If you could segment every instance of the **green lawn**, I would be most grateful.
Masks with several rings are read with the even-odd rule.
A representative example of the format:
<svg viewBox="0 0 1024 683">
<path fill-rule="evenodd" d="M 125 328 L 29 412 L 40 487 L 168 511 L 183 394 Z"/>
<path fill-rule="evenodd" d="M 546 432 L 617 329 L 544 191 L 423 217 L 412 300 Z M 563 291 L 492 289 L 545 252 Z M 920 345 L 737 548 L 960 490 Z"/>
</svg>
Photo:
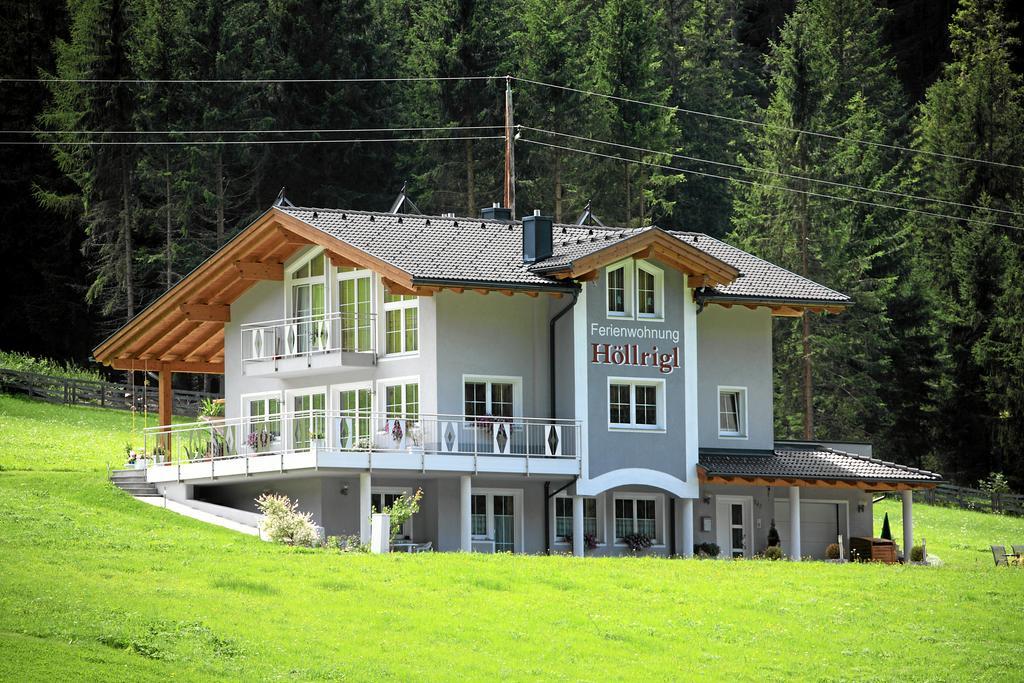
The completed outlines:
<svg viewBox="0 0 1024 683">
<path fill-rule="evenodd" d="M 0 516 L 0 680 L 339 680 L 394 679 L 667 680 L 692 679 L 1007 680 L 1024 662 L 1024 570 L 994 568 L 981 550 L 990 542 L 1024 537 L 1022 521 L 916 505 L 916 526 L 947 565 L 941 568 L 852 565 L 432 554 L 375 557 L 289 549 L 197 522 L 135 501 L 106 484 L 101 471 L 106 449 L 120 450 L 131 416 L 41 405 L 0 397 Z M 88 471 L 39 472 L 52 445 L 60 446 L 62 466 Z M 22 430 L 45 429 L 46 441 L 15 434 Z M 894 530 L 898 534 L 898 504 L 886 502 Z"/>
</svg>

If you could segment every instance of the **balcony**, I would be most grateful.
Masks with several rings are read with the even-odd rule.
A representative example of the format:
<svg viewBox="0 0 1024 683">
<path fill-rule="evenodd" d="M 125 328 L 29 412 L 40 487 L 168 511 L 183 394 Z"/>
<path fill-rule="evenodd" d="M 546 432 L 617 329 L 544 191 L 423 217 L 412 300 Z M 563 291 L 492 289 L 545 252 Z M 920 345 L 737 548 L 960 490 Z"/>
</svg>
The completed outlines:
<svg viewBox="0 0 1024 683">
<path fill-rule="evenodd" d="M 344 366 L 365 367 L 375 364 L 377 357 L 377 327 L 375 314 L 357 314 L 336 312 L 330 314 L 275 320 L 246 324 L 241 327 L 241 359 L 243 376 L 276 376 L 285 377 L 311 375 L 325 369 L 332 369 Z"/>
<path fill-rule="evenodd" d="M 390 470 L 504 474 L 577 475 L 580 471 L 581 422 L 571 420 L 524 418 L 482 418 L 459 415 L 421 415 L 414 419 L 396 418 L 380 413 L 359 413 L 327 411 L 308 411 L 257 418 L 217 420 L 145 429 L 145 450 L 156 462 L 147 469 L 147 481 L 163 482 L 242 478 L 260 474 L 280 475 L 292 471 L 341 470 Z"/>
</svg>

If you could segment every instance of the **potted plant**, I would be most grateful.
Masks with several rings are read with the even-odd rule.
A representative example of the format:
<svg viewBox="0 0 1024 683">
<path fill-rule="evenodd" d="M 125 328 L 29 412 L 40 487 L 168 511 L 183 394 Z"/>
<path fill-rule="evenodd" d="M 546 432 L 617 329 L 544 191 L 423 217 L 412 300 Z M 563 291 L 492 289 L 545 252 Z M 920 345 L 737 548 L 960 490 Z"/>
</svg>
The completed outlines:
<svg viewBox="0 0 1024 683">
<path fill-rule="evenodd" d="M 652 543 L 652 539 L 644 533 L 631 533 L 623 537 L 623 542 L 629 547 L 631 552 L 636 553 L 651 547 Z"/>
<path fill-rule="evenodd" d="M 596 534 L 592 533 L 584 533 L 584 546 L 586 551 L 592 551 L 598 547 L 598 540 Z M 571 533 L 563 535 L 563 541 L 571 546 L 573 541 L 573 535 Z"/>
<path fill-rule="evenodd" d="M 264 428 L 257 431 L 251 431 L 247 437 L 247 444 L 250 449 L 255 452 L 264 452 L 273 441 L 273 435 Z"/>
<path fill-rule="evenodd" d="M 321 449 L 326 447 L 326 440 L 324 432 L 320 431 L 312 431 L 310 434 L 310 449 Z"/>
</svg>

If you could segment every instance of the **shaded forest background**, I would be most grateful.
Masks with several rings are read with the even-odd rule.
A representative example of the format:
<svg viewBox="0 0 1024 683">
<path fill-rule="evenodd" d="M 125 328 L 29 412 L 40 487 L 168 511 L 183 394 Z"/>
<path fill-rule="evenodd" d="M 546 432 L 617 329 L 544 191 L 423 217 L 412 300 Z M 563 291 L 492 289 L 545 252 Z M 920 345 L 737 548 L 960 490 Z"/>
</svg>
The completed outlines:
<svg viewBox="0 0 1024 683">
<path fill-rule="evenodd" d="M 871 440 L 882 457 L 938 470 L 969 484 L 993 472 L 1005 472 L 1018 490 L 1024 485 L 1024 231 L 990 224 L 1024 225 L 1024 92 L 1019 24 L 1024 4 L 982 0 L 503 0 L 412 2 L 401 0 L 67 0 L 2 0 L 1 77 L 81 79 L 295 79 L 506 74 L 728 117 L 712 118 L 515 82 L 516 121 L 526 127 L 517 146 L 518 213 L 538 207 L 571 222 L 589 200 L 605 224 L 659 224 L 707 232 L 854 296 L 855 306 L 847 314 L 775 321 L 777 436 Z M 85 362 L 93 345 L 164 291 L 271 204 L 282 185 L 296 204 L 386 210 L 404 182 L 423 211 L 469 214 L 501 198 L 502 142 L 496 139 L 388 143 L 74 146 L 66 144 L 0 145 L 0 220 L 5 266 L 0 272 L 0 348 Z M 501 125 L 504 80 L 373 83 L 0 83 L 2 128 L 4 140 L 66 143 L 85 140 L 238 141 L 352 138 L 361 134 L 267 131 Z M 810 350 L 814 410 L 805 415 L 802 377 L 804 348 Z M 125 136 L 110 131 L 198 131 L 250 132 Z M 669 170 L 666 165 L 758 182 L 751 185 Z M 361 137 L 415 137 L 421 133 L 366 133 Z M 452 131 L 451 136 L 494 135 L 494 130 Z M 636 147 L 642 151 L 571 138 L 565 134 Z M 644 163 L 627 163 L 584 152 L 620 156 Z"/>
</svg>

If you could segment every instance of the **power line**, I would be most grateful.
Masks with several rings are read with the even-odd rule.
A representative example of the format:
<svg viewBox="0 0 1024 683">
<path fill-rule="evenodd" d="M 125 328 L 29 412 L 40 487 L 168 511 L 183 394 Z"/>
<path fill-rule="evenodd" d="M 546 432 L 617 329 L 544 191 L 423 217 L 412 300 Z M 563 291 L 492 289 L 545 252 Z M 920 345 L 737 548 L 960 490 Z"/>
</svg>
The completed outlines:
<svg viewBox="0 0 1024 683">
<path fill-rule="evenodd" d="M 779 177 L 874 193 L 926 202 L 930 202 L 974 210 L 987 211 L 1015 216 L 1024 216 L 1021 212 L 1010 210 L 991 208 L 925 196 L 822 179 L 759 168 L 749 168 L 738 164 L 716 161 L 685 155 L 618 143 L 521 125 L 517 128 L 583 141 L 596 143 L 641 152 L 682 159 L 740 170 L 749 173 L 762 173 Z"/>
<path fill-rule="evenodd" d="M 749 120 L 735 117 L 640 100 L 572 87 L 548 83 L 514 76 L 513 79 L 520 82 L 592 96 L 605 98 L 628 103 L 658 108 L 675 112 L 721 120 L 752 126 L 781 130 L 794 133 L 799 133 L 839 141 L 900 151 L 933 156 L 955 160 L 1024 170 L 1024 165 L 1001 162 L 917 149 L 891 144 L 846 137 L 838 135 Z"/>
<path fill-rule="evenodd" d="M 484 76 L 439 76 L 363 78 L 323 78 L 319 79 L 297 78 L 228 79 L 91 79 L 14 77 L 0 78 L 0 83 L 65 83 L 88 84 L 168 84 L 172 85 L 183 84 L 304 84 L 416 82 L 437 81 L 491 80 L 506 77 L 491 75 Z"/>
<path fill-rule="evenodd" d="M 748 180 L 639 160 L 539 141 L 520 137 L 521 142 L 625 162 L 695 175 L 713 178 L 743 184 L 802 194 L 814 197 L 870 206 L 939 218 L 1023 231 L 1024 227 L 979 219 L 954 216 L 926 210 L 884 204 L 853 198 L 839 196 Z"/>
<path fill-rule="evenodd" d="M 300 133 L 307 134 L 314 133 L 399 132 L 446 131 L 503 129 L 502 125 L 490 126 L 444 126 L 422 127 L 367 128 L 323 129 L 314 128 L 306 129 L 220 129 L 198 130 L 164 130 L 160 131 L 146 130 L 19 130 L 0 130 L 0 134 L 23 135 L 168 135 L 206 135 L 229 134 L 279 134 Z"/>
<path fill-rule="evenodd" d="M 434 137 L 378 138 L 322 139 L 258 140 L 211 140 L 189 141 L 43 141 L 0 141 L 0 146 L 147 146 L 189 146 L 212 145 L 272 145 L 295 144 L 338 144 L 398 142 L 450 141 L 463 140 L 488 140 L 505 139 L 501 134 L 492 136 L 456 136 Z"/>
</svg>

